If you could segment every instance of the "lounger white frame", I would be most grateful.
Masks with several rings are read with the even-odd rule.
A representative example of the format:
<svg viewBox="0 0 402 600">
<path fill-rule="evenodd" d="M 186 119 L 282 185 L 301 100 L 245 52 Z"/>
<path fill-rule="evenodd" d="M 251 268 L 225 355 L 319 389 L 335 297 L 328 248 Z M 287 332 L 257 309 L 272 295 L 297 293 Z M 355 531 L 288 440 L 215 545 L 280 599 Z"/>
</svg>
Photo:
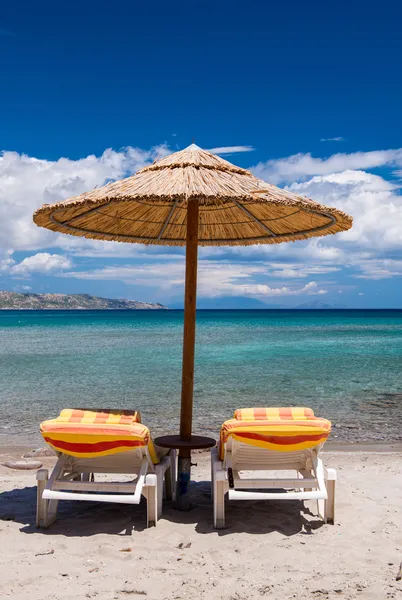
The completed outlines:
<svg viewBox="0 0 402 600">
<path fill-rule="evenodd" d="M 335 469 L 329 468 L 325 469 L 319 454 L 323 444 L 311 449 L 292 452 L 280 452 L 262 448 L 239 442 L 230 436 L 224 447 L 224 461 L 219 460 L 218 449 L 214 448 L 211 452 L 211 469 L 214 523 L 215 528 L 225 528 L 225 497 L 231 500 L 317 500 L 318 514 L 325 522 L 334 522 L 335 516 L 335 489 L 336 473 Z M 256 476 L 252 473 L 251 477 L 240 477 L 240 471 L 291 471 L 295 472 L 292 477 L 280 478 L 276 477 L 267 479 Z M 284 490 L 282 491 L 262 491 L 264 490 Z"/>
<path fill-rule="evenodd" d="M 147 526 L 155 525 L 162 514 L 163 492 L 165 486 L 165 497 L 169 500 L 175 500 L 176 480 L 176 452 L 172 449 L 157 465 L 153 464 L 147 447 L 142 447 L 130 451 L 102 457 L 86 458 L 78 458 L 58 452 L 58 460 L 50 476 L 47 469 L 40 469 L 37 473 L 37 508 L 36 521 L 37 527 L 49 527 L 56 519 L 59 500 L 67 500 L 112 502 L 126 504 L 139 504 L 143 495 L 147 500 Z M 95 475 L 100 473 L 137 475 L 136 480 L 128 482 L 95 482 Z"/>
</svg>

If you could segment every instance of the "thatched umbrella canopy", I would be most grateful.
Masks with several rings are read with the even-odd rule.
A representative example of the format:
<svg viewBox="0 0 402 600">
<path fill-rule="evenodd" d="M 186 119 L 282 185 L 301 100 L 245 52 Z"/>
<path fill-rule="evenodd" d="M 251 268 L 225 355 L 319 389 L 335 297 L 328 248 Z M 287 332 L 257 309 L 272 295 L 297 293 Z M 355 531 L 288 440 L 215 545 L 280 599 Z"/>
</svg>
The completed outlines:
<svg viewBox="0 0 402 600">
<path fill-rule="evenodd" d="M 193 201 L 199 205 L 199 222 L 198 245 L 239 245 L 275 243 L 306 239 L 311 237 L 336 233 L 350 228 L 353 220 L 343 212 L 322 205 L 269 184 L 253 176 L 250 172 L 192 144 L 188 148 L 170 155 L 140 170 L 133 176 L 90 191 L 68 200 L 50 205 L 45 205 L 35 212 L 34 220 L 37 225 L 59 232 L 93 239 L 181 246 L 186 244 L 187 209 Z"/>
<path fill-rule="evenodd" d="M 181 246 L 186 244 L 186 267 L 182 391 L 180 438 L 191 447 L 197 265 L 197 245 L 234 245 L 273 244 L 332 234 L 349 229 L 352 225 L 352 218 L 337 209 L 327 207 L 269 184 L 253 176 L 250 172 L 192 144 L 188 148 L 170 155 L 138 171 L 134 176 L 104 186 L 65 201 L 41 207 L 33 216 L 36 224 L 54 231 L 88 238 L 124 242 Z M 179 459 L 179 475 L 182 479 L 182 492 L 190 470 L 190 453 L 188 448 L 181 448 Z"/>
</svg>

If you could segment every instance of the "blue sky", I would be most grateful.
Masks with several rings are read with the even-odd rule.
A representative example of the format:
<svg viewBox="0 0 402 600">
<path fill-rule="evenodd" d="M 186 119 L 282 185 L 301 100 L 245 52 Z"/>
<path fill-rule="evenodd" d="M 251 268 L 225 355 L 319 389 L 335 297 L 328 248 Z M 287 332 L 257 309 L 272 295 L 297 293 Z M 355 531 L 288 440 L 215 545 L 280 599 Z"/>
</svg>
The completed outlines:
<svg viewBox="0 0 402 600">
<path fill-rule="evenodd" d="M 0 150 L 0 289 L 40 292 L 84 293 L 159 301 L 174 306 L 181 305 L 184 255 L 180 250 L 79 241 L 37 229 L 31 222 L 32 211 L 44 202 L 60 200 L 136 170 L 156 157 L 187 146 L 193 139 L 203 148 L 221 148 L 226 159 L 252 170 L 262 178 L 325 203 L 342 208 L 354 216 L 355 227 L 348 233 L 312 241 L 262 248 L 203 250 L 200 255 L 200 306 L 250 305 L 293 306 L 315 301 L 354 307 L 402 307 L 402 201 L 399 190 L 402 171 L 402 83 L 399 75 L 402 52 L 400 29 L 402 6 L 397 2 L 312 2 L 178 2 L 171 3 L 95 2 L 88 0 L 84 3 L 20 2 L 3 6 L 0 18 Z"/>
</svg>

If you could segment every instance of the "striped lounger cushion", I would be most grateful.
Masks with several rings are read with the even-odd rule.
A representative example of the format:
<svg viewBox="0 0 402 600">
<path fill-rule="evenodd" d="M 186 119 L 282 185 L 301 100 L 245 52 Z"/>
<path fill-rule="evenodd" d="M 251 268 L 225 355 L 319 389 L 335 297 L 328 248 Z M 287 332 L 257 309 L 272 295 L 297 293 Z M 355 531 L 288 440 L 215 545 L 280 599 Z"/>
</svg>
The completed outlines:
<svg viewBox="0 0 402 600">
<path fill-rule="evenodd" d="M 331 429 L 331 424 L 328 420 L 316 417 L 311 409 L 302 407 L 292 407 L 288 408 L 255 408 L 239 409 L 235 411 L 234 418 L 225 422 L 222 426 L 220 436 L 220 459 L 224 459 L 224 445 L 230 436 L 243 443 L 276 451 L 289 452 L 312 448 L 323 443 L 329 436 Z"/>
<path fill-rule="evenodd" d="M 57 451 L 77 457 L 96 457 L 116 454 L 147 446 L 152 460 L 156 465 L 159 461 L 148 427 L 141 424 L 141 417 L 139 411 L 115 410 L 111 409 L 98 411 L 83 409 L 64 409 L 57 418 L 42 422 L 40 426 L 41 433 L 45 441 Z"/>
</svg>

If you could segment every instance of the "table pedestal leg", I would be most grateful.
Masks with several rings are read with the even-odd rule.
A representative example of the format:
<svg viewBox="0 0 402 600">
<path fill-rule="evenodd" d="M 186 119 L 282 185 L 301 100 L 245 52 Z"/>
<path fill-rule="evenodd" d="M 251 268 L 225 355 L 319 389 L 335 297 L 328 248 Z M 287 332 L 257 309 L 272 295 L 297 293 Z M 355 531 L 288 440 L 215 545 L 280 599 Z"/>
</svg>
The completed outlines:
<svg viewBox="0 0 402 600">
<path fill-rule="evenodd" d="M 191 451 L 188 449 L 180 449 L 179 452 L 178 463 L 177 486 L 177 492 L 176 499 L 177 509 L 183 511 L 188 511 L 191 507 L 189 494 L 191 474 Z"/>
</svg>

